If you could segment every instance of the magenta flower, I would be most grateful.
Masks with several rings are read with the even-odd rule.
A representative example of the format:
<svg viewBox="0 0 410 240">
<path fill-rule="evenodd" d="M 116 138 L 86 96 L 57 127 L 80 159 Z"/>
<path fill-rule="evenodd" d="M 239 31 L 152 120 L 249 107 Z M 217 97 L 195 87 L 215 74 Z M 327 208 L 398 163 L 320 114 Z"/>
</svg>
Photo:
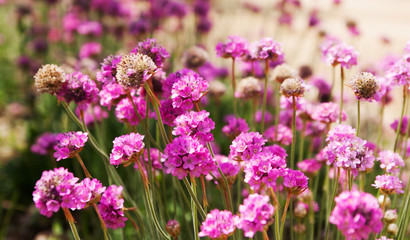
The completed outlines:
<svg viewBox="0 0 410 240">
<path fill-rule="evenodd" d="M 118 165 L 124 163 L 126 164 L 133 161 L 137 161 L 139 156 L 143 153 L 145 145 L 143 141 L 144 136 L 137 133 L 131 133 L 129 134 L 114 138 L 116 139 L 113 142 L 113 147 L 112 151 L 110 155 L 110 164 L 114 165 Z"/>
<path fill-rule="evenodd" d="M 300 171 L 287 168 L 283 171 L 282 176 L 283 180 L 283 184 L 287 191 L 294 195 L 298 195 L 304 191 L 308 188 L 308 178 Z"/>
<path fill-rule="evenodd" d="M 101 106 L 97 105 L 88 104 L 86 108 L 83 112 L 84 121 L 87 126 L 93 125 L 96 122 L 100 122 L 104 119 L 108 118 L 108 112 L 104 110 Z M 80 107 L 77 107 L 75 112 L 78 117 L 81 117 Z"/>
<path fill-rule="evenodd" d="M 408 62 L 410 62 L 410 40 L 408 41 L 407 42 L 403 51 L 403 59 L 407 61 Z"/>
<path fill-rule="evenodd" d="M 284 172 L 286 165 L 286 159 L 274 154 L 270 151 L 262 151 L 262 152 L 255 154 L 250 160 L 246 161 L 244 170 L 245 176 L 244 181 L 249 184 L 252 190 L 258 190 L 265 186 L 268 188 L 276 187 L 276 181 Z"/>
<path fill-rule="evenodd" d="M 398 175 L 400 171 L 400 167 L 404 167 L 406 165 L 405 164 L 401 156 L 397 153 L 395 153 L 391 151 L 385 150 L 387 151 L 381 151 L 378 156 L 377 160 L 380 161 L 380 168 L 384 169 L 386 173 L 390 173 L 393 174 Z"/>
<path fill-rule="evenodd" d="M 352 66 L 357 64 L 357 60 L 358 52 L 356 52 L 352 46 L 349 46 L 343 43 L 338 43 L 328 48 L 325 57 L 325 61 L 330 65 L 331 65 L 335 66 L 339 64 L 343 67 L 347 68 L 348 69 Z"/>
<path fill-rule="evenodd" d="M 249 131 L 249 127 L 247 123 L 246 124 L 246 120 L 239 117 L 235 117 L 234 115 L 229 115 L 225 117 L 225 122 L 227 122 L 227 125 L 223 126 L 222 131 L 224 134 L 233 139 L 243 132 L 247 132 Z"/>
<path fill-rule="evenodd" d="M 399 194 L 404 193 L 403 189 L 402 182 L 398 177 L 390 175 L 380 175 L 376 176 L 375 184 L 372 184 L 376 189 L 379 188 L 382 194 L 389 195 L 396 193 Z"/>
<path fill-rule="evenodd" d="M 101 197 L 100 203 L 98 206 L 101 216 L 105 223 L 108 228 L 114 229 L 121 228 L 125 227 L 125 221 L 128 219 L 124 215 L 124 200 L 122 197 L 122 191 L 124 187 L 120 186 L 110 185 L 104 192 Z"/>
<path fill-rule="evenodd" d="M 81 209 L 85 204 L 80 202 L 78 192 L 80 185 L 77 183 L 79 179 L 75 177 L 72 173 L 62 167 L 52 170 L 43 172 L 41 178 L 36 182 L 35 189 L 33 193 L 33 200 L 36 206 L 40 211 L 41 214 L 51 218 L 53 212 L 58 212 L 60 207 L 65 208 L 77 209 Z"/>
<path fill-rule="evenodd" d="M 203 223 L 202 221 L 201 230 L 198 235 L 200 237 L 208 237 L 212 239 L 226 239 L 235 231 L 234 218 L 231 212 L 225 210 L 221 211 L 217 209 L 213 209 L 210 213 L 207 214 L 206 218 Z"/>
<path fill-rule="evenodd" d="M 239 206 L 239 215 L 234 217 L 234 223 L 238 228 L 244 230 L 244 237 L 252 238 L 257 231 L 263 232 L 264 228 L 271 224 L 273 221 L 273 216 L 275 209 L 269 202 L 269 197 L 261 195 L 255 193 L 250 195 L 244 200 L 244 204 Z"/>
<path fill-rule="evenodd" d="M 159 150 L 151 147 L 150 150 L 150 158 L 152 167 L 152 171 L 158 170 L 162 170 L 163 167 L 161 162 L 160 159 L 161 154 Z M 148 167 L 149 162 L 148 153 L 148 151 L 144 151 L 143 157 L 146 164 Z M 135 169 L 139 169 L 137 162 L 136 164 L 135 162 L 134 167 Z M 144 172 L 146 172 L 145 165 L 144 167 Z"/>
<path fill-rule="evenodd" d="M 322 166 L 322 164 L 318 161 L 315 159 L 306 159 L 302 161 L 297 163 L 297 167 L 304 173 L 309 176 L 313 176 L 317 174 Z"/>
<path fill-rule="evenodd" d="M 125 96 L 126 92 L 124 88 L 119 84 L 115 82 L 111 82 L 104 85 L 99 93 L 100 100 L 100 104 L 103 106 L 107 107 L 110 109 L 112 105 L 116 104 Z"/>
<path fill-rule="evenodd" d="M 54 147 L 55 151 L 54 156 L 58 162 L 62 159 L 71 158 L 81 151 L 85 144 L 88 139 L 88 133 L 85 133 L 79 131 L 75 132 L 61 133 L 56 136 L 57 143 Z"/>
<path fill-rule="evenodd" d="M 120 55 L 111 55 L 107 57 L 106 57 L 101 64 L 101 72 L 97 74 L 97 80 L 105 84 L 115 82 L 115 78 L 117 70 L 117 66 L 121 61 L 122 56 Z"/>
<path fill-rule="evenodd" d="M 137 47 L 136 47 L 130 52 L 132 53 L 136 53 L 134 54 L 140 53 L 148 56 L 153 60 L 157 67 L 162 68 L 163 68 L 163 64 L 167 58 L 171 57 L 170 56 L 166 49 L 159 44 L 157 43 L 156 39 L 145 39 L 147 40 L 138 43 Z"/>
<path fill-rule="evenodd" d="M 325 102 L 327 103 L 322 103 L 314 108 L 313 111 L 312 116 L 311 114 L 312 119 L 323 123 L 331 123 L 336 122 L 339 118 L 339 106 L 336 104 L 332 102 Z M 342 121 L 345 121 L 347 117 L 345 112 L 343 109 L 342 114 Z"/>
<path fill-rule="evenodd" d="M 100 22 L 94 21 L 84 21 L 86 22 L 82 22 L 77 28 L 77 32 L 81 35 L 90 35 L 92 34 L 96 36 L 100 36 L 102 32 L 102 26 Z"/>
<path fill-rule="evenodd" d="M 123 98 L 117 105 L 115 109 L 115 114 L 118 120 L 122 122 L 127 123 L 131 125 L 138 125 L 139 123 L 139 119 L 136 114 L 132 104 L 128 98 Z M 146 116 L 146 103 L 144 97 L 139 96 L 137 97 L 133 96 L 133 101 L 141 118 L 144 119 Z"/>
<path fill-rule="evenodd" d="M 102 46 L 100 43 L 96 42 L 87 42 L 81 46 L 79 53 L 79 57 L 80 59 L 87 58 L 91 58 L 89 57 L 95 56 L 101 53 L 102 51 Z"/>
<path fill-rule="evenodd" d="M 36 142 L 31 147 L 31 151 L 34 153 L 41 155 L 46 155 L 53 151 L 54 147 L 57 143 L 57 139 L 56 138 L 57 134 L 48 132 L 46 132 L 37 138 Z"/>
<path fill-rule="evenodd" d="M 167 145 L 162 156 L 161 160 L 164 164 L 166 174 L 171 174 L 178 177 L 178 179 L 182 179 L 187 176 L 188 173 L 196 177 L 209 174 L 209 172 L 216 168 L 216 166 L 208 150 L 195 138 L 186 135 L 182 135 L 174 139 L 173 142 Z"/>
<path fill-rule="evenodd" d="M 211 130 L 215 128 L 215 124 L 213 120 L 209 117 L 210 113 L 203 110 L 199 112 L 190 111 L 192 112 L 181 115 L 176 118 L 174 122 L 175 126 L 172 132 L 172 134 L 176 136 L 183 135 L 188 135 L 198 139 L 205 142 L 209 142 L 213 141 L 213 136 Z"/>
<path fill-rule="evenodd" d="M 327 135 L 326 141 L 336 141 L 340 142 L 344 141 L 348 139 L 354 139 L 356 135 L 356 130 L 349 125 L 342 124 L 338 124 L 340 125 L 337 125 L 332 129 L 328 132 L 328 137 Z"/>
<path fill-rule="evenodd" d="M 279 43 L 274 41 L 273 38 L 267 37 L 268 38 L 264 38 L 252 45 L 253 49 L 253 53 L 256 59 L 262 60 L 279 61 L 283 62 L 284 60 L 284 51 L 283 53 L 282 47 Z"/>
<path fill-rule="evenodd" d="M 169 76 L 163 81 L 162 86 L 163 94 L 165 98 L 171 97 L 172 93 L 172 88 L 174 84 L 175 83 L 179 81 L 182 78 L 188 75 L 196 78 L 200 77 L 200 75 L 194 71 L 186 68 L 185 68 L 173 73 L 169 74 Z"/>
<path fill-rule="evenodd" d="M 249 44 L 247 40 L 241 37 L 237 36 L 229 36 L 227 42 L 225 43 L 218 43 L 216 46 L 216 50 L 217 56 L 225 58 L 236 58 L 241 57 L 248 53 Z"/>
<path fill-rule="evenodd" d="M 175 82 L 172 87 L 172 93 L 171 97 L 173 101 L 173 106 L 186 110 L 192 109 L 194 103 L 199 101 L 206 93 L 209 85 L 208 82 L 201 77 L 193 75 L 185 75 Z"/>
<path fill-rule="evenodd" d="M 79 191 L 83 194 L 79 194 L 79 197 L 81 197 L 81 202 L 86 203 L 95 203 L 99 201 L 100 199 L 101 194 L 105 191 L 106 187 L 103 187 L 103 186 L 99 180 L 94 178 L 93 179 L 87 178 L 84 179 L 84 180 L 80 182 L 81 187 L 81 191 Z"/>
<path fill-rule="evenodd" d="M 369 193 L 354 191 L 345 191 L 335 198 L 336 205 L 331 214 L 329 222 L 336 225 L 339 230 L 345 236 L 347 240 L 362 239 L 368 239 L 369 234 L 374 233 L 379 233 L 383 226 L 381 219 L 382 219 L 382 210 L 379 205 L 377 199 Z"/>
<path fill-rule="evenodd" d="M 81 73 L 82 72 L 75 72 L 71 74 L 67 74 L 65 78 L 65 82 L 63 83 L 62 87 L 57 94 L 59 99 L 68 103 L 72 101 L 79 105 L 83 108 L 85 108 L 86 104 L 90 103 L 95 100 L 99 91 L 97 87 L 95 82 L 91 80 L 89 76 Z"/>
<path fill-rule="evenodd" d="M 242 133 L 234 139 L 231 145 L 230 146 L 230 153 L 229 158 L 230 158 L 237 161 L 246 161 L 250 159 L 256 154 L 262 151 L 262 147 L 266 142 L 267 141 L 263 139 L 262 135 L 257 132 L 250 132 L 248 133 Z"/>
<path fill-rule="evenodd" d="M 225 155 L 216 154 L 215 156 L 215 160 L 218 164 L 222 172 L 226 177 L 229 183 L 233 183 L 235 180 L 236 175 L 237 175 L 241 168 L 241 167 L 238 162 L 228 158 L 229 157 L 223 156 Z M 222 180 L 222 177 L 217 168 L 215 168 L 212 172 L 215 177 L 219 180 Z M 209 175 L 208 174 L 207 179 L 208 180 L 212 180 L 213 178 Z"/>
<path fill-rule="evenodd" d="M 399 86 L 408 85 L 410 84 L 410 63 L 402 59 L 398 59 L 395 63 L 388 68 L 386 72 L 386 78 L 390 80 L 391 81 L 393 85 Z"/>
<path fill-rule="evenodd" d="M 271 142 L 278 142 L 279 144 L 286 145 L 290 145 L 292 142 L 293 137 L 291 129 L 285 125 L 279 123 L 277 126 L 272 126 L 267 129 L 266 130 L 263 134 L 265 138 L 266 139 Z"/>
<path fill-rule="evenodd" d="M 402 120 L 402 122 L 400 130 L 399 134 L 400 133 L 402 135 L 406 135 L 407 127 L 408 129 L 409 120 L 409 116 L 404 116 Z M 399 121 L 401 120 L 397 119 L 389 126 L 396 132 L 399 124 Z"/>
<path fill-rule="evenodd" d="M 174 122 L 177 117 L 186 112 L 185 110 L 178 107 L 174 107 L 172 103 L 172 99 L 163 99 L 160 101 L 161 105 L 160 108 L 159 108 L 161 116 L 162 119 L 164 124 L 171 126 L 174 126 L 175 124 Z M 156 113 L 154 117 L 155 119 L 157 118 Z"/>
</svg>

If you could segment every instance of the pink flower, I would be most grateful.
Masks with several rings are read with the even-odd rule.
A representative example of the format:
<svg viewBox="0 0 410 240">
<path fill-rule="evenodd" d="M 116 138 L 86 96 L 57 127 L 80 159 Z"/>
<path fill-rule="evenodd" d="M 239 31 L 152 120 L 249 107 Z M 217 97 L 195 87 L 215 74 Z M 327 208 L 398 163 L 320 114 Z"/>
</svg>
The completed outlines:
<svg viewBox="0 0 410 240">
<path fill-rule="evenodd" d="M 336 122 L 339 118 L 339 114 L 340 110 L 338 105 L 332 102 L 325 102 L 327 103 L 322 103 L 314 108 L 313 111 L 312 116 L 311 114 L 312 119 L 323 123 L 331 123 Z M 346 121 L 346 115 L 345 111 L 342 111 L 342 121 Z"/>
<path fill-rule="evenodd" d="M 97 105 L 88 104 L 86 108 L 83 112 L 84 121 L 87 126 L 93 125 L 96 122 L 100 122 L 104 119 L 108 118 L 108 112 L 104 110 L 101 106 Z M 80 108 L 78 106 L 76 109 L 76 114 L 78 117 L 82 117 L 81 116 Z"/>
<path fill-rule="evenodd" d="M 201 77 L 193 75 L 185 75 L 175 82 L 172 87 L 172 93 L 171 97 L 173 101 L 173 107 L 180 108 L 185 110 L 189 110 L 193 107 L 193 103 L 197 102 L 206 94 L 209 85 L 208 82 Z"/>
<path fill-rule="evenodd" d="M 122 191 L 124 187 L 120 186 L 110 185 L 104 192 L 101 197 L 101 200 L 98 208 L 105 223 L 108 228 L 114 229 L 121 228 L 125 227 L 125 221 L 128 219 L 124 215 L 124 200 L 122 197 Z"/>
<path fill-rule="evenodd" d="M 255 234 L 258 231 L 262 232 L 265 226 L 270 225 L 273 221 L 273 216 L 275 209 L 269 202 L 269 197 L 261 195 L 255 193 L 250 195 L 244 200 L 244 204 L 239 206 L 239 215 L 234 217 L 234 223 L 238 228 L 244 230 L 244 237 L 252 238 Z"/>
<path fill-rule="evenodd" d="M 257 132 L 250 132 L 248 133 L 241 133 L 239 136 L 235 138 L 230 146 L 230 153 L 229 157 L 234 160 L 239 161 L 246 161 L 250 159 L 256 154 L 262 151 L 262 147 L 265 143 L 267 141 L 263 139 L 262 135 Z"/>
<path fill-rule="evenodd" d="M 131 161 L 139 160 L 134 158 L 137 158 L 143 153 L 145 145 L 143 141 L 144 136 L 137 133 L 131 133 L 129 134 L 118 137 L 117 136 L 113 142 L 113 147 L 112 151 L 110 155 L 110 164 L 114 165 L 118 165 L 123 163 L 127 163 Z"/>
<path fill-rule="evenodd" d="M 248 132 L 249 130 L 248 124 L 247 124 L 245 119 L 240 118 L 233 115 L 229 115 L 225 117 L 225 122 L 229 123 L 227 125 L 223 126 L 222 131 L 224 134 L 231 138 L 236 138 L 240 133 L 244 132 Z"/>
<path fill-rule="evenodd" d="M 96 42 L 86 42 L 88 43 L 83 44 L 80 49 L 79 54 L 80 59 L 87 58 L 100 54 L 102 51 L 102 46 L 100 43 Z"/>
<path fill-rule="evenodd" d="M 36 142 L 31 147 L 31 151 L 34 153 L 41 155 L 46 155 L 52 151 L 53 151 L 54 147 L 57 143 L 57 139 L 56 138 L 57 134 L 48 132 L 46 132 L 37 138 Z"/>
<path fill-rule="evenodd" d="M 252 51 L 256 59 L 262 60 L 279 61 L 283 62 L 284 60 L 284 53 L 282 49 L 282 47 L 279 43 L 274 41 L 273 38 L 267 37 L 268 38 L 264 38 L 252 45 Z"/>
<path fill-rule="evenodd" d="M 173 128 L 172 134 L 176 136 L 183 135 L 188 135 L 197 138 L 202 141 L 209 142 L 213 141 L 213 136 L 211 130 L 215 128 L 215 123 L 209 117 L 210 113 L 203 110 L 200 112 L 196 112 L 192 111 L 188 113 L 181 115 L 176 118 L 174 122 L 176 126 Z"/>
<path fill-rule="evenodd" d="M 284 145 L 290 145 L 292 142 L 293 137 L 292 132 L 292 130 L 288 127 L 284 125 L 279 123 L 277 126 L 272 126 L 267 129 L 266 130 L 263 135 L 268 140 L 272 142 L 277 142 Z"/>
<path fill-rule="evenodd" d="M 136 47 L 130 52 L 133 53 L 140 53 L 149 56 L 156 65 L 157 67 L 162 68 L 163 68 L 163 64 L 167 58 L 171 57 L 170 56 L 166 49 L 159 44 L 157 43 L 156 39 L 149 39 L 149 38 L 144 41 L 138 43 L 137 47 Z"/>
<path fill-rule="evenodd" d="M 402 184 L 402 180 L 401 182 L 398 177 L 390 175 L 380 175 L 376 176 L 375 184 L 371 184 L 377 189 L 378 187 L 382 193 L 386 195 L 390 195 L 395 193 L 399 194 L 404 193 Z"/>
<path fill-rule="evenodd" d="M 247 40 L 241 37 L 237 36 L 229 36 L 227 42 L 225 43 L 218 43 L 216 46 L 216 50 L 217 56 L 225 58 L 234 58 L 241 57 L 248 53 L 248 46 L 249 44 Z"/>
<path fill-rule="evenodd" d="M 349 46 L 343 43 L 337 43 L 326 50 L 328 51 L 322 52 L 326 55 L 324 55 L 326 63 L 330 65 L 337 66 L 335 65 L 341 64 L 341 66 L 349 69 L 352 65 L 357 65 L 357 60 L 358 52 L 356 52 L 352 46 Z"/>
<path fill-rule="evenodd" d="M 136 114 L 132 104 L 130 100 L 127 98 L 123 98 L 117 105 L 115 110 L 115 114 L 117 118 L 119 121 L 127 123 L 131 125 L 138 125 L 139 121 L 139 119 Z M 144 98 L 140 96 L 137 97 L 133 96 L 133 101 L 141 118 L 144 119 L 146 116 L 146 103 Z"/>
<path fill-rule="evenodd" d="M 87 178 L 84 179 L 84 180 L 80 182 L 81 187 L 83 188 L 79 197 L 81 197 L 81 201 L 85 203 L 94 203 L 99 201 L 100 199 L 101 194 L 105 191 L 106 187 L 103 187 L 103 186 L 99 180 L 94 178 L 93 179 Z"/>
<path fill-rule="evenodd" d="M 398 175 L 400 171 L 400 167 L 404 167 L 406 165 L 405 164 L 401 156 L 397 153 L 395 153 L 391 151 L 385 150 L 387 151 L 381 151 L 378 156 L 377 160 L 380 161 L 380 168 L 384 169 L 386 173 L 389 173 L 393 174 Z"/>
<path fill-rule="evenodd" d="M 102 32 L 102 26 L 100 22 L 94 21 L 84 21 L 86 22 L 82 22 L 77 28 L 77 32 L 81 35 L 90 35 L 92 34 L 96 36 L 100 36 Z"/>
<path fill-rule="evenodd" d="M 149 162 L 149 160 L 151 161 L 152 169 L 152 171 L 159 170 L 161 170 L 163 167 L 160 161 L 160 156 L 161 154 L 159 150 L 151 147 L 149 153 L 150 151 L 150 159 L 148 156 L 148 151 L 144 151 L 143 158 L 147 166 L 148 166 Z M 138 169 L 138 165 L 136 162 L 134 165 L 135 170 L 136 169 Z M 144 170 L 146 173 L 146 166 L 144 166 Z"/>
<path fill-rule="evenodd" d="M 315 159 L 307 159 L 297 163 L 297 167 L 304 173 L 307 175 L 313 176 L 317 174 L 322 166 L 322 164 L 318 161 Z"/>
<path fill-rule="evenodd" d="M 367 239 L 370 233 L 379 233 L 383 226 L 381 219 L 382 219 L 382 210 L 379 205 L 377 199 L 369 193 L 354 191 L 345 191 L 335 198 L 336 205 L 331 214 L 329 222 L 336 225 L 339 230 L 345 236 L 347 240 L 362 239 Z"/>
<path fill-rule="evenodd" d="M 206 218 L 203 223 L 202 221 L 201 230 L 199 233 L 199 237 L 205 237 L 207 236 L 212 239 L 225 239 L 232 234 L 235 230 L 234 219 L 231 212 L 225 210 L 221 211 L 217 209 L 213 209 L 210 213 L 207 214 Z"/>
<path fill-rule="evenodd" d="M 75 132 L 61 133 L 56 136 L 57 143 L 54 147 L 55 152 L 54 156 L 58 162 L 62 159 L 71 158 L 73 157 L 81 151 L 85 144 L 85 143 L 88 139 L 88 133 L 85 133 L 79 131 Z"/>
<path fill-rule="evenodd" d="M 124 88 L 119 84 L 115 82 L 111 82 L 104 85 L 99 93 L 100 99 L 100 103 L 101 105 L 109 108 L 110 109 L 112 105 L 114 105 L 117 103 L 125 96 L 126 92 Z"/>
<path fill-rule="evenodd" d="M 283 184 L 288 192 L 289 192 L 294 195 L 298 195 L 304 191 L 308 188 L 308 178 L 300 171 L 287 168 L 283 172 L 282 176 L 283 180 Z"/>
<path fill-rule="evenodd" d="M 174 122 L 177 117 L 186 112 L 185 110 L 179 107 L 174 107 L 172 103 L 172 99 L 163 99 L 160 101 L 161 105 L 160 108 L 159 108 L 161 116 L 162 119 L 164 124 L 171 126 L 174 126 L 175 124 Z M 156 113 L 154 117 L 155 119 L 157 118 Z"/>
<path fill-rule="evenodd" d="M 222 172 L 226 177 L 229 183 L 233 183 L 235 180 L 236 175 L 237 175 L 241 168 L 241 167 L 238 162 L 228 158 L 229 157 L 223 156 L 225 155 L 216 154 L 215 156 L 215 160 L 218 164 Z M 215 177 L 219 180 L 223 178 L 216 167 L 212 172 Z M 212 180 L 213 178 L 209 175 L 208 174 L 207 179 L 208 180 Z M 219 182 L 215 182 L 216 184 Z"/>
<path fill-rule="evenodd" d="M 391 81 L 393 85 L 399 86 L 408 85 L 410 84 L 410 63 L 402 59 L 398 59 L 395 63 L 388 68 L 386 72 L 386 78 L 387 78 Z"/>
</svg>

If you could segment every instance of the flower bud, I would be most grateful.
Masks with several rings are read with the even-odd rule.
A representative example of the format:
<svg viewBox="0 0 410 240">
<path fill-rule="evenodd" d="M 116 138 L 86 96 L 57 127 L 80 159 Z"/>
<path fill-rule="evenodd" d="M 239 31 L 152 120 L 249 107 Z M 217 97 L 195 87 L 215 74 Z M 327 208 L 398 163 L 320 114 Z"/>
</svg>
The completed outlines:
<svg viewBox="0 0 410 240">
<path fill-rule="evenodd" d="M 282 64 L 276 67 L 275 67 L 272 73 L 270 80 L 272 81 L 276 81 L 280 83 L 282 83 L 285 79 L 290 78 L 297 76 L 297 74 L 295 70 L 288 65 L 286 64 Z"/>
<path fill-rule="evenodd" d="M 298 218 L 304 218 L 307 214 L 308 209 L 307 205 L 303 204 L 305 203 L 299 202 L 298 203 L 295 208 L 294 211 L 294 216 Z"/>
<path fill-rule="evenodd" d="M 295 225 L 294 226 L 293 228 L 294 232 L 295 232 L 299 234 L 303 234 L 306 230 L 306 226 L 304 224 L 300 223 L 299 223 Z"/>
<path fill-rule="evenodd" d="M 157 67 L 153 61 L 149 56 L 139 53 L 135 54 L 131 52 L 130 54 L 122 56 L 121 61 L 117 66 L 116 78 L 119 84 L 126 88 L 137 88 L 141 86 L 145 82 L 157 71 Z"/>
<path fill-rule="evenodd" d="M 387 228 L 387 233 L 390 234 L 394 235 L 395 236 L 398 232 L 398 228 L 397 224 L 393 223 L 391 224 L 389 224 Z"/>
<path fill-rule="evenodd" d="M 261 85 L 257 79 L 253 77 L 248 77 L 243 79 L 239 82 L 235 92 L 235 96 L 236 98 L 247 99 L 251 99 L 257 96 L 262 92 L 262 88 Z"/>
<path fill-rule="evenodd" d="M 396 222 L 396 221 L 398 217 L 398 213 L 397 215 L 396 209 L 388 209 L 390 210 L 386 210 L 386 212 L 385 212 L 383 217 L 383 221 L 389 224 L 392 223 Z"/>
<path fill-rule="evenodd" d="M 179 236 L 180 232 L 180 225 L 178 221 L 174 220 L 169 220 L 165 227 L 166 231 L 174 238 L 177 238 Z"/>
</svg>

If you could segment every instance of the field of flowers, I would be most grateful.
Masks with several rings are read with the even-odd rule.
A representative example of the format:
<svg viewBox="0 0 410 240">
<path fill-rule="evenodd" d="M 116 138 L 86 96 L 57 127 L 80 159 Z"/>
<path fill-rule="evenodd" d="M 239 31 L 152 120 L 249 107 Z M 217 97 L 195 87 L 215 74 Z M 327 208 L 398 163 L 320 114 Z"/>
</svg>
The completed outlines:
<svg viewBox="0 0 410 240">
<path fill-rule="evenodd" d="M 410 2 L 399 0 L 393 5 L 389 0 L 223 0 L 0 0 L 0 239 L 148 239 L 215 239 L 219 240 L 320 239 L 382 239 L 410 239 L 410 141 L 410 30 L 408 26 Z"/>
</svg>

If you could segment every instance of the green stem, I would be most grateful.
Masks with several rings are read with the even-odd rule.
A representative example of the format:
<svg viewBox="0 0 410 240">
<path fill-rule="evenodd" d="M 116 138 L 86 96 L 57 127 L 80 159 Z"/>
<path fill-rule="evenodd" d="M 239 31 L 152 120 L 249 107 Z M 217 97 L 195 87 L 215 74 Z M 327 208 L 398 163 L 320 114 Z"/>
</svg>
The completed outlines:
<svg viewBox="0 0 410 240">
<path fill-rule="evenodd" d="M 398 144 L 398 140 L 400 135 L 401 125 L 402 127 L 402 122 L 404 114 L 406 99 L 407 85 L 404 85 L 403 88 L 403 100 L 401 114 L 398 126 L 396 132 L 396 137 L 394 146 L 394 150 L 392 151 L 396 152 Z"/>
<path fill-rule="evenodd" d="M 301 133 L 300 131 L 300 136 L 299 149 L 298 162 L 301 162 L 303 160 L 304 154 L 304 135 L 306 130 L 306 126 L 307 124 L 306 120 L 303 120 L 303 127 Z"/>
<path fill-rule="evenodd" d="M 292 96 L 293 113 L 292 122 L 292 135 L 293 135 L 292 139 L 291 148 L 291 152 L 290 165 L 291 169 L 294 169 L 295 150 L 296 140 L 296 100 L 295 96 Z"/>
<path fill-rule="evenodd" d="M 332 197 L 330 200 L 330 202 L 327 209 L 328 210 L 327 219 L 325 226 L 325 239 L 328 239 L 329 229 L 329 221 L 330 213 L 334 206 L 335 201 L 334 200 L 337 192 L 339 179 L 340 179 L 340 168 L 338 168 L 337 171 L 336 177 L 333 188 Z"/>
<path fill-rule="evenodd" d="M 194 202 L 196 206 L 196 207 L 200 214 L 203 220 L 206 218 L 206 213 L 200 204 L 199 200 L 197 198 L 195 193 L 193 192 L 189 182 L 187 178 L 185 177 L 183 180 L 184 183 L 191 197 L 191 198 Z"/>
<path fill-rule="evenodd" d="M 383 126 L 383 121 L 384 115 L 385 103 L 383 99 L 381 110 L 380 108 L 380 120 L 378 134 L 377 143 L 377 147 L 380 151 L 381 147 L 380 145 L 382 132 Z M 377 152 L 379 151 L 376 151 L 376 154 L 378 154 Z"/>
<path fill-rule="evenodd" d="M 148 187 L 144 187 L 144 191 L 147 201 L 150 214 L 155 227 L 163 239 L 171 240 L 171 238 L 161 227 L 161 226 L 158 221 L 151 196 L 151 194 Z"/>
<path fill-rule="evenodd" d="M 340 103 L 339 120 L 339 124 L 341 124 L 342 120 L 343 103 L 344 102 L 343 95 L 344 83 L 345 75 L 344 73 L 344 69 L 341 65 L 341 88 Z"/>
<path fill-rule="evenodd" d="M 266 103 L 267 101 L 267 89 L 268 85 L 269 63 L 269 59 L 266 59 L 265 62 L 265 72 L 264 89 L 263 97 L 262 112 L 261 128 L 261 132 L 263 132 L 264 131 L 265 121 Z"/>
<path fill-rule="evenodd" d="M 68 222 L 73 235 L 75 240 L 80 240 L 80 238 L 76 227 L 74 222 L 74 218 L 73 217 L 68 209 L 69 208 L 63 208 L 63 210 L 65 217 Z"/>
<path fill-rule="evenodd" d="M 277 137 L 278 127 L 280 115 L 281 108 L 280 107 L 280 96 L 281 98 L 280 89 L 280 83 L 278 82 L 276 82 L 276 90 L 275 94 L 276 98 L 275 105 L 276 103 L 276 108 L 275 115 L 276 113 L 275 119 L 274 126 L 276 126 L 275 136 L 274 140 L 277 141 Z"/>
<path fill-rule="evenodd" d="M 291 194 L 292 193 L 288 192 L 286 201 L 285 208 L 284 208 L 281 220 L 280 238 L 281 240 L 283 236 L 283 232 L 286 218 L 287 209 L 288 209 L 291 197 Z M 292 229 L 291 230 L 292 232 Z"/>
<path fill-rule="evenodd" d="M 356 136 L 359 136 L 360 124 L 360 101 L 359 99 L 357 103 L 358 111 L 358 119 L 356 132 Z"/>
<path fill-rule="evenodd" d="M 199 240 L 198 231 L 198 224 L 197 211 L 195 203 L 192 197 L 191 199 L 191 212 L 193 221 L 194 237 L 195 240 Z M 194 195 L 196 196 L 197 191 L 196 190 L 196 184 L 195 179 L 192 175 L 191 178 L 191 188 Z"/>
</svg>

